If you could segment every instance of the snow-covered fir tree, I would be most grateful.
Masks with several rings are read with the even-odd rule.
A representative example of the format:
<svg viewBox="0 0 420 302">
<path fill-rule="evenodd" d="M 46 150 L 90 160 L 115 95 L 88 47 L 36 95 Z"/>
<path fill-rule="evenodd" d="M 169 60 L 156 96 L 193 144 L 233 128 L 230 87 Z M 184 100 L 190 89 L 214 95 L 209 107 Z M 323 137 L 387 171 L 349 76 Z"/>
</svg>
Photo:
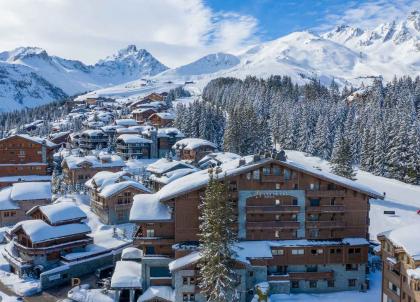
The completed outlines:
<svg viewBox="0 0 420 302">
<path fill-rule="evenodd" d="M 338 140 L 338 141 L 331 160 L 332 172 L 335 174 L 354 180 L 355 178 L 355 173 L 352 164 L 352 155 L 350 141 L 342 136 Z"/>
<path fill-rule="evenodd" d="M 228 187 L 223 178 L 220 177 L 217 170 L 209 169 L 209 175 L 210 179 L 200 206 L 201 215 L 200 216 L 199 237 L 202 256 L 200 263 L 200 273 L 199 286 L 202 292 L 207 298 L 207 300 L 217 302 L 234 301 L 235 294 L 234 290 L 236 277 L 233 268 L 233 261 L 234 253 L 232 247 L 236 240 L 236 234 L 233 228 L 235 221 L 235 216 L 233 212 L 234 207 L 230 200 L 229 195 Z"/>
</svg>

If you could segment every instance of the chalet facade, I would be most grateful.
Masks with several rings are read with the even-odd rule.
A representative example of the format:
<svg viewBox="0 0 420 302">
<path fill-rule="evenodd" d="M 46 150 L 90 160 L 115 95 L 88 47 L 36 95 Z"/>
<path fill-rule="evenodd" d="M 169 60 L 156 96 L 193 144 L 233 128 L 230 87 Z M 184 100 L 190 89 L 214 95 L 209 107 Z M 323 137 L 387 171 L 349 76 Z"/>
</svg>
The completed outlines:
<svg viewBox="0 0 420 302">
<path fill-rule="evenodd" d="M 247 263 L 245 278 L 246 292 L 251 292 L 257 283 L 268 281 L 271 293 L 308 292 L 321 292 L 365 289 L 367 285 L 366 275 L 368 255 L 369 198 L 383 198 L 380 194 L 347 179 L 287 161 L 282 153 L 262 156 L 251 156 L 227 162 L 219 166 L 217 171 L 221 177 L 225 176 L 229 186 L 230 198 L 236 205 L 238 242 L 243 257 L 237 260 Z M 172 260 L 192 252 L 184 249 L 178 254 L 176 246 L 187 242 L 189 247 L 198 241 L 199 223 L 199 204 L 204 194 L 209 177 L 208 171 L 203 170 L 172 181 L 155 194 L 135 195 L 130 220 L 138 224 L 138 230 L 135 237 L 135 245 L 141 249 L 145 255 L 163 255 Z M 249 301 L 252 297 L 246 294 L 241 297 L 241 301 Z M 198 289 L 194 287 L 184 294 L 196 293 Z M 196 278 L 196 270 L 186 269 Z"/>
<path fill-rule="evenodd" d="M 186 137 L 179 129 L 171 127 L 169 128 L 162 128 L 156 129 L 150 126 L 142 132 L 142 135 L 156 143 L 156 153 L 153 157 L 163 158 L 174 152 L 172 148 L 176 143 Z"/>
<path fill-rule="evenodd" d="M 124 134 L 119 136 L 116 140 L 116 148 L 117 154 L 126 160 L 130 159 L 151 158 L 151 146 L 153 142 L 150 140 L 145 138 L 138 134 Z"/>
<path fill-rule="evenodd" d="M 137 109 L 132 111 L 132 115 L 135 120 L 140 124 L 142 124 L 146 123 L 149 119 L 150 116 L 156 113 L 157 113 L 156 109 L 150 108 L 147 108 L 143 109 Z"/>
<path fill-rule="evenodd" d="M 42 272 L 58 266 L 61 256 L 68 253 L 84 251 L 86 245 L 93 243 L 93 239 L 86 235 L 92 231 L 87 225 L 81 222 L 87 215 L 72 203 L 63 203 L 54 204 L 43 207 L 38 207 L 28 212 L 34 219 L 17 223 L 13 228 L 6 233 L 6 237 L 9 243 L 2 252 L 4 256 L 11 266 L 13 271 L 21 276 L 25 274 L 36 277 L 39 277 Z"/>
<path fill-rule="evenodd" d="M 187 138 L 180 140 L 174 145 L 172 147 L 176 154 L 181 160 L 185 160 L 190 162 L 195 163 L 199 162 L 202 158 L 208 154 L 215 152 L 217 150 L 217 146 L 213 143 L 203 139 L 195 138 Z"/>
<path fill-rule="evenodd" d="M 105 134 L 102 130 L 96 129 L 88 129 L 90 130 L 86 130 L 81 133 L 79 138 L 78 139 L 78 147 L 88 150 L 92 150 L 105 148 L 107 147 L 109 142 L 109 138 L 107 134 Z"/>
<path fill-rule="evenodd" d="M 378 237 L 381 243 L 382 273 L 382 302 L 420 302 L 420 237 L 419 232 L 420 228 L 420 224 L 414 224 L 379 234 Z"/>
<path fill-rule="evenodd" d="M 0 227 L 13 225 L 19 222 L 31 218 L 25 213 L 29 210 L 36 206 L 48 205 L 51 201 L 52 196 L 51 189 L 51 182 L 22 182 L 20 183 L 15 183 L 10 186 L 5 188 L 0 191 Z"/>
<path fill-rule="evenodd" d="M 116 155 L 101 154 L 103 155 L 95 156 L 91 155 L 82 157 L 76 156 L 71 155 L 64 158 L 61 165 L 62 167 L 63 179 L 66 184 L 72 186 L 78 186 L 82 185 L 91 178 L 97 173 L 101 171 L 117 172 L 122 170 L 125 166 L 125 164 L 121 157 Z"/>
<path fill-rule="evenodd" d="M 13 176 L 36 175 L 46 175 L 51 174 L 53 165 L 53 156 L 55 149 L 59 146 L 48 140 L 23 134 L 18 134 L 0 140 L 0 152 L 2 155 L 0 159 L 0 176 Z"/>
<path fill-rule="evenodd" d="M 128 222 L 129 215 L 133 201 L 133 196 L 137 194 L 145 194 L 150 193 L 150 190 L 140 183 L 132 179 L 130 174 L 127 172 L 117 172 L 115 173 L 104 171 L 96 174 L 93 178 L 86 182 L 86 187 L 88 187 L 91 200 L 91 207 L 93 212 L 97 214 L 101 221 L 106 224 L 119 224 Z"/>
<path fill-rule="evenodd" d="M 152 114 L 149 118 L 150 123 L 155 127 L 158 128 L 170 127 L 172 126 L 175 119 L 175 115 L 171 113 L 165 112 L 159 112 L 161 113 L 156 113 Z"/>
</svg>

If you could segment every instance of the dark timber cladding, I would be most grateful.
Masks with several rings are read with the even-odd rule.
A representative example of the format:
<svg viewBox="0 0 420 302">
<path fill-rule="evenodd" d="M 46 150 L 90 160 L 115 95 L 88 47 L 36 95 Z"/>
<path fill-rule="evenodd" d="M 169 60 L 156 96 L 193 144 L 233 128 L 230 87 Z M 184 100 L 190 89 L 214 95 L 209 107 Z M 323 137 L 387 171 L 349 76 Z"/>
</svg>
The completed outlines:
<svg viewBox="0 0 420 302">
<path fill-rule="evenodd" d="M 334 274 L 326 272 L 315 272 L 290 271 L 291 267 L 305 267 L 309 265 L 330 265 L 345 271 L 359 271 L 358 280 L 352 279 L 341 288 L 361 287 L 365 274 L 364 270 L 368 259 L 369 198 L 383 198 L 380 194 L 346 179 L 285 160 L 279 160 L 269 157 L 252 156 L 236 162 L 236 166 L 221 167 L 220 175 L 225 175 L 229 186 L 230 197 L 236 205 L 237 223 L 236 227 L 240 241 L 247 242 L 254 241 L 281 242 L 281 248 L 272 248 L 272 257 L 251 259 L 251 265 L 266 266 L 268 271 L 278 269 L 287 270 L 287 277 L 270 274 L 268 281 L 280 281 L 285 278 L 290 281 L 303 280 L 334 280 Z M 135 238 L 135 244 L 147 255 L 155 254 L 176 257 L 176 253 L 171 248 L 174 243 L 197 241 L 199 228 L 199 204 L 204 194 L 208 178 L 207 171 L 199 171 L 164 186 L 156 195 L 160 202 L 172 209 L 172 219 L 165 221 L 137 221 L 139 228 Z"/>
</svg>

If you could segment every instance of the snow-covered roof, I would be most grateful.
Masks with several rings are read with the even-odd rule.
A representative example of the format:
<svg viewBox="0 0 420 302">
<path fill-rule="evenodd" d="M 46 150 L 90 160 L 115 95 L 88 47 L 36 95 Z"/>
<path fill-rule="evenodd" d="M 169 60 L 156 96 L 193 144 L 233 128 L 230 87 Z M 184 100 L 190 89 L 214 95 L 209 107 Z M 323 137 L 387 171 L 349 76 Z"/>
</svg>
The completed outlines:
<svg viewBox="0 0 420 302">
<path fill-rule="evenodd" d="M 114 272 L 111 279 L 111 289 L 122 288 L 142 288 L 142 278 L 141 271 L 142 273 L 142 268 L 141 264 L 133 261 L 117 261 L 115 267 Z"/>
<path fill-rule="evenodd" d="M 412 279 L 420 280 L 420 267 L 419 267 L 415 269 L 407 269 L 407 276 Z"/>
<path fill-rule="evenodd" d="M 52 195 L 51 190 L 51 182 L 22 182 L 20 183 L 14 183 L 12 187 L 10 198 L 15 201 L 32 200 L 51 199 Z"/>
<path fill-rule="evenodd" d="M 64 158 L 62 166 L 65 162 L 70 169 L 76 169 L 81 168 L 84 163 L 88 164 L 93 168 L 98 168 L 119 167 L 124 167 L 125 163 L 121 157 L 117 155 L 100 155 L 99 157 L 91 155 L 86 156 L 82 157 L 70 155 Z"/>
<path fill-rule="evenodd" d="M 322 179 L 336 183 L 343 186 L 363 193 L 375 198 L 383 198 L 381 194 L 373 190 L 368 187 L 343 177 L 338 176 L 324 171 L 322 171 L 293 162 L 289 161 L 279 161 L 272 158 L 261 158 L 258 160 L 254 160 L 254 156 L 250 155 L 242 158 L 246 164 L 239 165 L 240 159 L 231 160 L 220 165 L 221 176 L 233 176 L 248 172 L 258 167 L 272 162 L 276 162 L 284 166 L 295 169 Z M 208 170 L 203 170 L 196 172 L 175 180 L 162 188 L 161 190 L 156 193 L 160 200 L 167 200 L 202 187 L 206 186 L 209 180 Z"/>
<path fill-rule="evenodd" d="M 157 111 L 153 108 L 144 108 L 142 109 L 136 109 L 132 111 L 133 114 L 138 113 L 140 114 L 148 111 L 152 111 L 156 112 Z"/>
<path fill-rule="evenodd" d="M 38 243 L 48 241 L 59 238 L 72 236 L 79 234 L 86 234 L 92 231 L 86 224 L 80 223 L 67 224 L 56 226 L 52 226 L 41 220 L 25 220 L 27 221 L 18 222 L 10 231 L 12 234 L 20 228 L 29 236 L 30 240 L 34 243 Z"/>
<path fill-rule="evenodd" d="M 7 210 L 15 210 L 20 209 L 18 205 L 13 201 L 11 200 L 10 196 L 12 189 L 12 187 L 7 187 L 1 190 L 0 191 L 0 211 Z"/>
<path fill-rule="evenodd" d="M 157 115 L 159 118 L 167 120 L 174 120 L 175 118 L 175 114 L 167 112 L 157 112 L 159 113 L 154 113 L 150 118 L 155 115 Z"/>
<path fill-rule="evenodd" d="M 239 159 L 241 156 L 237 154 L 228 152 L 215 152 L 206 155 L 198 162 L 198 166 L 203 169 L 208 167 L 211 165 L 215 165 L 228 162 L 237 159 Z"/>
<path fill-rule="evenodd" d="M 235 243 L 233 249 L 235 253 L 235 259 L 244 263 L 250 263 L 249 259 L 265 259 L 273 257 L 272 252 L 272 247 L 301 247 L 345 245 L 356 246 L 367 245 L 370 243 L 364 238 L 345 238 L 342 240 L 308 240 L 304 239 L 298 240 L 260 241 L 242 241 Z M 196 263 L 201 259 L 202 255 L 199 251 L 195 251 L 169 263 L 169 267 L 170 271 L 174 271 L 186 266 Z"/>
<path fill-rule="evenodd" d="M 17 134 L 1 139 L 0 141 L 3 141 L 9 139 L 13 137 L 20 137 L 29 140 L 38 144 L 44 144 L 48 147 L 49 147 L 53 148 L 57 146 L 56 144 L 47 139 L 39 137 L 33 136 L 31 136 L 27 134 Z"/>
<path fill-rule="evenodd" d="M 134 126 L 138 125 L 138 122 L 134 119 L 119 119 L 115 120 L 115 122 L 116 125 L 127 126 L 125 127 L 130 126 Z"/>
<path fill-rule="evenodd" d="M 27 214 L 29 215 L 38 209 L 45 215 L 51 224 L 55 224 L 62 223 L 68 221 L 84 219 L 88 216 L 77 206 L 73 202 L 65 201 L 56 203 L 52 204 L 43 206 L 37 206 L 28 211 Z"/>
<path fill-rule="evenodd" d="M 170 127 L 168 128 L 159 128 L 157 131 L 157 137 L 169 137 L 174 136 L 178 138 L 185 137 L 185 136 L 178 128 Z"/>
<path fill-rule="evenodd" d="M 193 150 L 200 147 L 204 146 L 208 146 L 212 147 L 216 149 L 217 147 L 215 144 L 207 140 L 198 138 L 186 138 L 179 141 L 175 144 L 174 144 L 172 148 L 175 149 L 180 148 L 183 146 L 185 150 Z"/>
<path fill-rule="evenodd" d="M 106 132 L 105 134 L 101 129 L 90 129 L 82 131 L 81 135 L 84 136 L 90 136 L 88 137 L 95 136 L 106 136 Z"/>
<path fill-rule="evenodd" d="M 107 171 L 102 171 L 97 173 L 89 180 L 85 183 L 86 187 L 91 189 L 95 188 L 101 197 L 107 198 L 125 189 L 130 187 L 135 188 L 144 192 L 150 192 L 150 190 L 140 183 L 131 179 L 131 174 L 126 171 L 115 172 L 115 173 Z"/>
<path fill-rule="evenodd" d="M 115 182 L 117 183 L 107 185 L 107 186 L 103 187 L 99 194 L 102 197 L 107 198 L 116 194 L 130 187 L 140 190 L 144 192 L 150 192 L 150 190 L 148 189 L 142 184 L 138 182 L 131 180 L 126 180 L 128 181 Z"/>
<path fill-rule="evenodd" d="M 194 167 L 186 163 L 181 161 L 164 158 L 162 158 L 153 163 L 148 166 L 146 170 L 149 172 L 156 174 L 162 174 L 171 171 L 175 169 L 188 168 L 194 168 Z"/>
<path fill-rule="evenodd" d="M 117 142 L 119 141 L 123 141 L 124 143 L 131 144 L 135 144 L 135 143 L 139 144 L 141 143 L 146 144 L 150 144 L 154 143 L 150 140 L 145 138 L 138 134 L 122 134 L 117 138 Z"/>
<path fill-rule="evenodd" d="M 169 263 L 169 270 L 172 272 L 177 270 L 188 265 L 196 263 L 202 258 L 202 254 L 199 251 L 195 251 L 191 253 L 179 258 L 174 260 Z"/>
<path fill-rule="evenodd" d="M 121 259 L 124 260 L 139 260 L 141 259 L 143 255 L 143 251 L 137 248 L 133 247 L 128 247 L 122 250 Z"/>
<path fill-rule="evenodd" d="M 137 302 L 153 301 L 157 300 L 174 301 L 175 301 L 175 291 L 169 286 L 151 286 L 138 298 Z"/>
<path fill-rule="evenodd" d="M 117 131 L 119 129 L 124 128 L 126 128 L 120 125 L 108 125 L 101 128 L 104 132 L 110 132 Z"/>
<path fill-rule="evenodd" d="M 149 179 L 151 180 L 165 185 L 177 179 L 185 176 L 194 172 L 198 171 L 198 169 L 194 168 L 180 168 L 182 169 L 178 169 L 164 173 L 160 176 L 158 176 L 154 174 L 151 175 Z"/>
<path fill-rule="evenodd" d="M 160 202 L 156 195 L 157 194 L 139 194 L 134 196 L 134 201 L 130 213 L 129 220 L 134 222 L 135 221 L 166 221 L 171 219 L 171 211 L 169 207 Z"/>
<path fill-rule="evenodd" d="M 116 133 L 119 134 L 137 134 L 141 132 L 138 128 L 134 127 L 122 127 L 124 128 L 120 128 L 116 130 Z"/>
<path fill-rule="evenodd" d="M 394 245 L 402 248 L 415 260 L 420 260 L 420 223 L 415 223 L 417 224 L 412 224 L 401 227 L 379 234 L 379 236 L 384 236 L 388 238 Z"/>
</svg>

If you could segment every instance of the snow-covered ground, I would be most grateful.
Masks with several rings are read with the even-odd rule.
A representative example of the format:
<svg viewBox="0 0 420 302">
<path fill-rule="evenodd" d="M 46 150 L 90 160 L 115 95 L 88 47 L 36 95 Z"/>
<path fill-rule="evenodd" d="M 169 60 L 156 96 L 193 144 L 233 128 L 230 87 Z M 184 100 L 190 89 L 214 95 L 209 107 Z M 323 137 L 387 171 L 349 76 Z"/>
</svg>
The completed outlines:
<svg viewBox="0 0 420 302">
<path fill-rule="evenodd" d="M 366 185 L 379 192 L 386 192 L 385 200 L 371 200 L 370 219 L 370 235 L 371 239 L 376 240 L 377 234 L 394 228 L 420 222 L 420 216 L 416 213 L 420 208 L 420 186 L 406 184 L 396 180 L 373 175 L 368 172 L 357 170 L 356 182 Z M 296 151 L 286 151 L 289 160 L 295 161 L 309 166 L 318 167 L 325 171 L 330 169 L 329 163 L 316 157 L 306 156 L 304 153 Z M 383 213 L 388 210 L 394 210 L 396 215 L 387 215 Z"/>
<path fill-rule="evenodd" d="M 77 286 L 70 290 L 68 294 L 68 298 L 72 301 L 81 302 L 110 302 L 114 301 L 114 291 L 110 290 L 111 291 L 105 291 L 101 289 L 89 289 L 87 285 L 80 285 L 82 286 Z"/>
</svg>

